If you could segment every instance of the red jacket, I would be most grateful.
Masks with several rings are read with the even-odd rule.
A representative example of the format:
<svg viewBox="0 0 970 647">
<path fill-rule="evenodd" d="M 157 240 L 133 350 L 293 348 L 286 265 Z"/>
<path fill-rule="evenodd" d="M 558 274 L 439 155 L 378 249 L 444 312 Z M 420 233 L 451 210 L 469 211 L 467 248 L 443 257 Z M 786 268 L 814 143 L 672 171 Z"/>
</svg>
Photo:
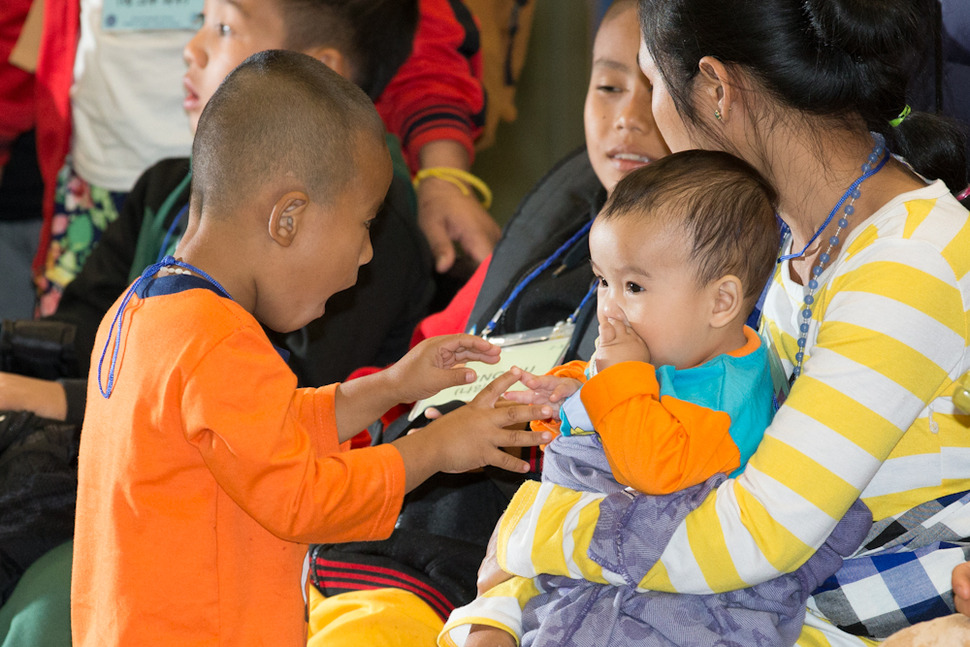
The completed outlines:
<svg viewBox="0 0 970 647">
<path fill-rule="evenodd" d="M 400 138 L 411 169 L 417 169 L 417 153 L 424 144 L 437 139 L 453 139 L 463 144 L 472 160 L 474 139 L 480 134 L 484 121 L 485 98 L 482 83 L 482 66 L 477 26 L 470 12 L 459 0 L 419 0 L 420 18 L 411 55 L 401 67 L 378 99 L 376 106 L 389 131 Z M 70 143 L 70 92 L 79 25 L 79 4 L 77 0 L 45 0 L 44 33 L 38 65 L 36 86 L 38 163 L 45 182 L 44 223 L 33 268 L 36 274 L 42 272 L 49 243 L 57 175 L 64 162 Z"/>
</svg>

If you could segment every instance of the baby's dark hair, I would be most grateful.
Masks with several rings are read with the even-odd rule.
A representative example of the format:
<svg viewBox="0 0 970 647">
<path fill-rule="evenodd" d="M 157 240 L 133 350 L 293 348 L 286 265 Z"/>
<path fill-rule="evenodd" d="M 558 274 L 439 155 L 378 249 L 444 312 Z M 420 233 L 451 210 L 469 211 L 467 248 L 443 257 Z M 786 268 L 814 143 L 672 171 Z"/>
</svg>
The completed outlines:
<svg viewBox="0 0 970 647">
<path fill-rule="evenodd" d="M 384 145 L 384 127 L 370 99 L 355 85 L 313 57 L 289 50 L 268 50 L 250 56 L 225 78 L 202 112 L 193 145 L 193 174 L 191 200 L 199 208 L 226 215 L 251 196 L 254 188 L 263 185 L 266 179 L 290 174 L 304 182 L 313 200 L 329 205 L 354 177 L 359 148 L 370 139 L 375 147 Z"/>
<path fill-rule="evenodd" d="M 688 258 L 692 264 L 698 284 L 704 285 L 730 273 L 742 281 L 747 315 L 754 306 L 775 265 L 780 243 L 780 229 L 776 213 L 777 195 L 775 190 L 753 166 L 732 155 L 721 151 L 689 150 L 667 156 L 631 172 L 619 181 L 597 218 L 608 219 L 631 216 L 660 221 L 669 227 L 682 230 L 689 245 Z"/>
<path fill-rule="evenodd" d="M 951 190 L 958 192 L 969 184 L 964 132 L 955 122 L 936 115 L 913 112 L 894 128 L 890 123 L 905 111 L 907 85 L 920 61 L 925 38 L 930 38 L 934 27 L 929 21 L 934 0 L 640 0 L 639 15 L 642 36 L 682 118 L 696 127 L 705 129 L 690 100 L 701 57 L 712 56 L 728 67 L 742 68 L 779 103 L 836 123 L 859 124 L 885 136 L 889 150 L 904 157 L 917 172 L 931 179 L 943 179 Z"/>
<path fill-rule="evenodd" d="M 303 52 L 315 47 L 332 47 L 340 51 L 350 63 L 352 80 L 359 85 L 372 100 L 376 100 L 399 68 L 410 55 L 419 17 L 418 0 L 274 0 L 280 7 L 287 35 L 286 40 L 287 48 Z"/>
</svg>

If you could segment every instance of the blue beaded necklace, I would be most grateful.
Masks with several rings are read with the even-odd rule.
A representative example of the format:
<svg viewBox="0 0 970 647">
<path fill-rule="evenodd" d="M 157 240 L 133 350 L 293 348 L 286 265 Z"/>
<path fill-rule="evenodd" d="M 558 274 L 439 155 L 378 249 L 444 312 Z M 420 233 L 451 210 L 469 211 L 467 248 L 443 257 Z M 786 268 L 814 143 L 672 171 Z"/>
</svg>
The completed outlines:
<svg viewBox="0 0 970 647">
<path fill-rule="evenodd" d="M 849 187 L 801 252 L 784 255 L 778 258 L 778 263 L 803 256 L 812 244 L 828 226 L 838 211 L 843 207 L 843 214 L 837 222 L 837 229 L 828 241 L 828 247 L 819 255 L 817 264 L 812 269 L 805 294 L 801 314 L 802 320 L 799 327 L 798 350 L 795 355 L 796 363 L 790 380 L 790 384 L 801 374 L 809 324 L 812 318 L 815 294 L 820 285 L 818 279 L 831 259 L 831 252 L 840 242 L 840 235 L 844 228 L 848 226 L 848 217 L 854 213 L 854 203 L 861 195 L 859 187 L 864 181 L 882 169 L 889 159 L 890 155 L 884 144 L 884 140 L 881 135 L 876 134 L 874 148 L 861 168 L 862 173 Z M 786 234 L 790 229 L 785 225 Z"/>
</svg>

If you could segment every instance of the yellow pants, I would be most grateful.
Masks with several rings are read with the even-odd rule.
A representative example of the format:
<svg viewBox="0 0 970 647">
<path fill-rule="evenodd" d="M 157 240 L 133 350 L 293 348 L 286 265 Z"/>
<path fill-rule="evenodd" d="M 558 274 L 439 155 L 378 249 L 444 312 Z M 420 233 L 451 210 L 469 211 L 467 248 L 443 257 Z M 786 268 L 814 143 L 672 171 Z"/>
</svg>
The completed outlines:
<svg viewBox="0 0 970 647">
<path fill-rule="evenodd" d="M 343 593 L 326 599 L 314 586 L 309 586 L 309 612 L 308 647 L 433 647 L 444 623 L 435 612 L 417 596 L 404 590 L 389 588 Z"/>
</svg>

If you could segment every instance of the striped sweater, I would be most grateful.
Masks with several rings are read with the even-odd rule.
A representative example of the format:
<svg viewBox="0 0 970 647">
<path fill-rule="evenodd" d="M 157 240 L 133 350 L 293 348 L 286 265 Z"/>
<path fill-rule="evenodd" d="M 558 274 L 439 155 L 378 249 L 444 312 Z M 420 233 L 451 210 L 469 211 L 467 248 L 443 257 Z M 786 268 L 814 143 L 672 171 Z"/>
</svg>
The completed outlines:
<svg viewBox="0 0 970 647">
<path fill-rule="evenodd" d="M 877 521 L 942 495 L 970 489 L 970 420 L 955 413 L 950 397 L 954 381 L 970 367 L 967 345 L 970 295 L 970 219 L 941 182 L 897 196 L 851 232 L 841 252 L 819 279 L 803 370 L 742 476 L 725 481 L 677 529 L 658 562 L 644 573 L 620 563 L 615 573 L 598 565 L 589 550 L 594 532 L 634 533 L 633 527 L 603 528 L 586 521 L 598 517 L 603 496 L 546 485 L 512 501 L 500 528 L 498 554 L 501 566 L 518 575 L 581 573 L 585 579 L 602 582 L 635 582 L 641 589 L 702 594 L 746 587 L 798 569 L 824 541 L 855 499 L 861 496 Z M 804 288 L 791 280 L 785 263 L 777 270 L 764 307 L 765 330 L 790 373 L 796 351 Z M 799 645 L 866 645 L 811 617 Z M 948 581 L 949 571 L 937 574 Z"/>
</svg>

